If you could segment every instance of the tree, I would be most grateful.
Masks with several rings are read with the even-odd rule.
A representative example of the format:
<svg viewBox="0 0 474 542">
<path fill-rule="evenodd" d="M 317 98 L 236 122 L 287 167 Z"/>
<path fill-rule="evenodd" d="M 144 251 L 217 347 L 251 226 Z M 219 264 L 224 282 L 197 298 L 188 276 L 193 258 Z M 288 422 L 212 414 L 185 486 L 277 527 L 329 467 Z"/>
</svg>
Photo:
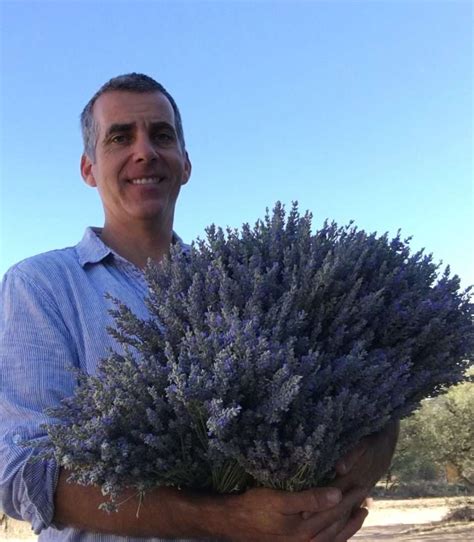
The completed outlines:
<svg viewBox="0 0 474 542">
<path fill-rule="evenodd" d="M 401 482 L 424 481 L 430 481 L 439 478 L 441 474 L 441 470 L 432 457 L 432 450 L 433 446 L 430 432 L 426 430 L 428 425 L 429 413 L 431 406 L 425 401 L 421 408 L 408 418 L 402 421 L 401 425 L 399 438 L 396 451 L 391 466 L 390 473 L 395 475 L 397 480 Z"/>
<path fill-rule="evenodd" d="M 447 393 L 434 399 L 426 399 L 419 410 L 402 422 L 399 442 L 392 466 L 392 471 L 401 481 L 417 480 L 431 480 L 437 477 L 442 470 L 447 470 L 470 488 L 474 489 L 474 383 L 467 381 L 449 389 Z"/>
<path fill-rule="evenodd" d="M 457 471 L 459 477 L 470 489 L 474 489 L 474 382 L 465 382 L 450 389 L 446 395 L 440 397 L 437 401 L 427 428 L 430 432 L 433 445 L 431 453 L 434 460 L 439 464 L 453 468 Z"/>
</svg>

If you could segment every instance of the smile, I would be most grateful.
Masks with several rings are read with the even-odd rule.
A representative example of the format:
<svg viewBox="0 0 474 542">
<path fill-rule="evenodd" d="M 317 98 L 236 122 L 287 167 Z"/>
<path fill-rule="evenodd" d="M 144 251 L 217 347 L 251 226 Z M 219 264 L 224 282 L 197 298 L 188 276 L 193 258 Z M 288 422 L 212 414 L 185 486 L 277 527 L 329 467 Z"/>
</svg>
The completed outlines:
<svg viewBox="0 0 474 542">
<path fill-rule="evenodd" d="M 138 185 L 149 185 L 158 184 L 160 183 L 162 179 L 157 177 L 149 177 L 147 178 L 142 178 L 132 179 L 129 181 L 131 184 Z"/>
</svg>

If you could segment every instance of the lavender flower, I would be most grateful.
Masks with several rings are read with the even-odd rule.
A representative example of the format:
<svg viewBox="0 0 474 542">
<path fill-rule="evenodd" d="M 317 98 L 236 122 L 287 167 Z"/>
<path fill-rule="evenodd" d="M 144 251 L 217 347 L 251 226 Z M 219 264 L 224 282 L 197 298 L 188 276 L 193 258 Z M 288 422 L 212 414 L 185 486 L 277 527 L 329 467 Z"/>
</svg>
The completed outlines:
<svg viewBox="0 0 474 542">
<path fill-rule="evenodd" d="M 280 203 L 252 228 L 246 223 L 240 231 L 208 227 L 206 240 L 197 240 L 188 252 L 174 248 L 161 264 L 147 267 L 149 320 L 142 321 L 116 299 L 114 338 L 128 347 L 125 355 L 113 354 L 99 365 L 98 376 L 80 375 L 77 393 L 51 412 L 57 422 L 47 427 L 49 439 L 41 442 L 44 457 L 53 457 L 71 472 L 70 480 L 83 484 L 99 484 L 113 505 L 123 487 L 134 487 L 140 492 L 156 486 L 182 486 L 226 492 L 242 490 L 253 484 L 296 491 L 323 483 L 330 477 L 336 460 L 363 437 L 384 427 L 390 419 L 408 416 L 426 395 L 435 395 L 461 380 L 472 356 L 474 337 L 469 291 L 460 291 L 459 278 L 450 276 L 449 268 L 439 275 L 439 266 L 421 251 L 411 255 L 408 240 L 364 233 L 351 224 L 343 228 L 328 222 L 312 234 L 310 213 L 300 217 L 296 203 L 287 215 Z"/>
</svg>

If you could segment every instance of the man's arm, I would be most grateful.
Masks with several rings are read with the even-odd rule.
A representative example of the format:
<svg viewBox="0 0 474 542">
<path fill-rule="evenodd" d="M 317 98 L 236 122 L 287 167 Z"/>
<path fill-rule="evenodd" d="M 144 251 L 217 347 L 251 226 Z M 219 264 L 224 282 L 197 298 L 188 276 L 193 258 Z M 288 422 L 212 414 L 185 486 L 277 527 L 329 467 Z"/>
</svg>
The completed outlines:
<svg viewBox="0 0 474 542">
<path fill-rule="evenodd" d="M 269 542 L 277 540 L 292 542 L 342 542 L 359 529 L 363 519 L 360 515 L 347 524 L 339 522 L 341 517 L 349 518 L 352 510 L 363 497 L 364 490 L 356 489 L 347 493 L 341 501 L 341 492 L 332 488 L 318 488 L 296 493 L 259 488 L 240 494 L 215 496 L 170 488 L 159 488 L 147 492 L 142 502 L 133 490 L 124 491 L 118 512 L 107 513 L 97 508 L 105 500 L 98 487 L 82 486 L 67 483 L 67 471 L 62 470 L 56 491 L 54 524 L 72 526 L 86 531 L 110 533 L 118 536 L 177 538 L 210 538 L 240 542 Z M 337 535 L 341 531 L 346 531 L 342 538 Z"/>
<path fill-rule="evenodd" d="M 62 397 L 71 395 L 76 384 L 74 375 L 68 369 L 75 361 L 75 353 L 72 348 L 70 335 L 46 293 L 36 281 L 23 271 L 15 267 L 5 275 L 0 289 L 0 506 L 9 516 L 29 522 L 36 533 L 49 526 L 53 515 L 53 498 L 59 469 L 54 461 L 30 462 L 35 451 L 26 447 L 21 443 L 46 435 L 42 425 L 51 421 L 44 412 L 45 407 L 57 405 Z"/>
<path fill-rule="evenodd" d="M 338 475 L 332 484 L 341 492 L 328 488 L 318 488 L 298 493 L 291 493 L 266 489 L 254 489 L 238 495 L 214 496 L 167 488 L 161 488 L 149 492 L 141 503 L 131 490 L 123 494 L 123 505 L 117 513 L 107 514 L 97 508 L 104 498 L 98 488 L 77 486 L 66 482 L 67 472 L 61 472 L 55 500 L 55 523 L 71 525 L 84 530 L 106 532 L 124 536 L 176 538 L 207 538 L 211 537 L 238 542 L 283 540 L 281 541 L 345 542 L 360 529 L 367 515 L 367 511 L 360 508 L 362 503 L 376 483 L 389 468 L 398 436 L 399 422 L 391 422 L 384 430 L 365 439 L 337 463 L 336 468 Z"/>
<path fill-rule="evenodd" d="M 366 438 L 338 462 L 336 469 L 338 475 L 332 484 L 335 488 L 317 488 L 297 493 L 291 493 L 266 489 L 253 489 L 238 495 L 215 496 L 169 488 L 159 488 L 149 492 L 141 502 L 131 489 L 123 494 L 123 503 L 117 513 L 107 514 L 97 508 L 105 499 L 97 487 L 85 487 L 67 483 L 67 472 L 62 469 L 56 493 L 54 523 L 74 526 L 83 530 L 111 533 L 123 536 L 175 538 L 215 538 L 237 542 L 266 541 L 345 542 L 360 529 L 368 513 L 360 507 L 374 485 L 389 468 L 398 436 L 399 422 L 391 422 L 383 431 Z"/>
</svg>

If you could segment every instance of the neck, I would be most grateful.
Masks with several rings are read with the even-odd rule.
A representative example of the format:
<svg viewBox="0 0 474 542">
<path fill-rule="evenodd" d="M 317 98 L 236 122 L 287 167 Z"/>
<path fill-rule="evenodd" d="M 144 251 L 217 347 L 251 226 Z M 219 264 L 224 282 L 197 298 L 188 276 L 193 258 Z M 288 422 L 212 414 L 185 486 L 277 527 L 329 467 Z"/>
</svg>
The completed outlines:
<svg viewBox="0 0 474 542">
<path fill-rule="evenodd" d="M 150 258 L 155 262 L 159 262 L 169 251 L 172 239 L 172 224 L 166 227 L 146 224 L 122 225 L 112 225 L 106 222 L 102 231 L 101 239 L 108 246 L 120 255 L 138 267 L 143 269 Z"/>
</svg>

